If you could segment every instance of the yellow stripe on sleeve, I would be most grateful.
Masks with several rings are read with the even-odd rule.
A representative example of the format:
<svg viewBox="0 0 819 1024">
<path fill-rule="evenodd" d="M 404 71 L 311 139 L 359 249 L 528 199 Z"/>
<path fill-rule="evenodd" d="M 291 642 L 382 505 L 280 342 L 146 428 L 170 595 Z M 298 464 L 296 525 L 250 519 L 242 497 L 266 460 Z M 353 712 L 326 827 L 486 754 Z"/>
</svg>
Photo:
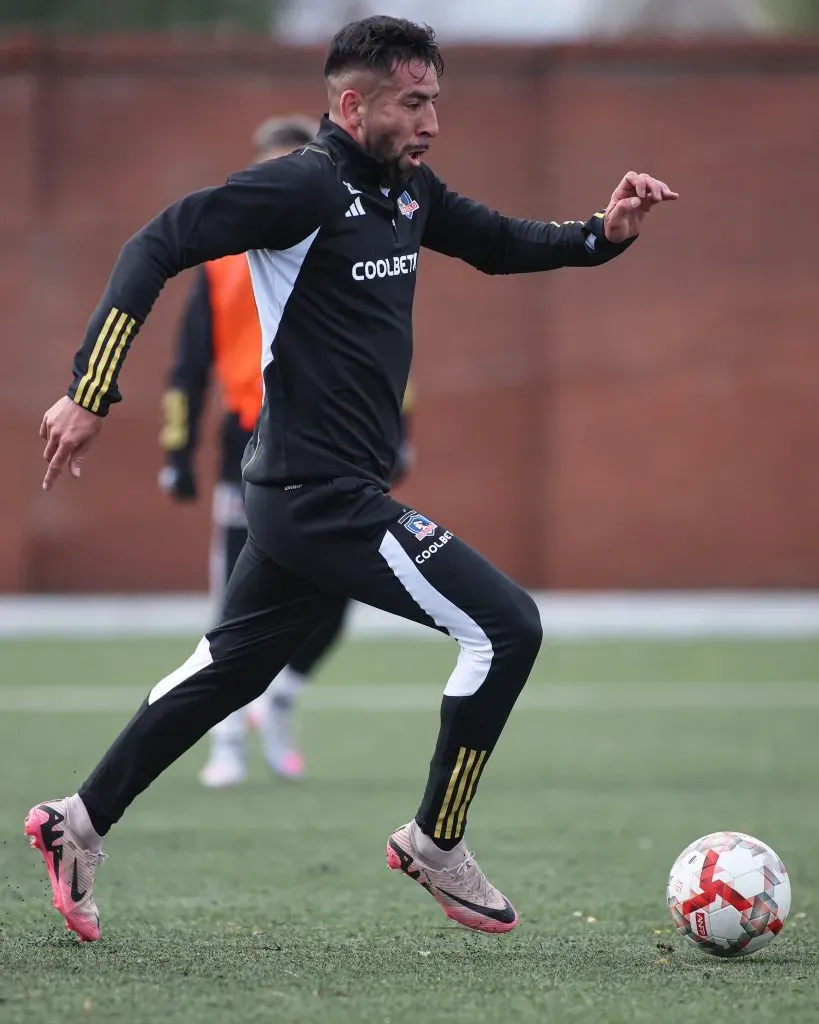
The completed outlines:
<svg viewBox="0 0 819 1024">
<path fill-rule="evenodd" d="M 186 392 L 180 389 L 169 389 L 163 397 L 163 423 L 160 434 L 160 445 L 166 451 L 178 451 L 183 449 L 189 444 L 189 418 L 188 397 Z"/>
<path fill-rule="evenodd" d="M 123 331 L 118 323 L 115 333 L 119 338 L 114 349 L 115 338 L 113 334 L 106 349 L 107 370 L 103 381 L 96 394 L 91 411 L 95 413 L 99 412 L 101 398 L 108 393 L 116 371 L 121 362 L 128 339 L 135 325 L 135 320 L 129 317 Z M 100 372 L 106 363 L 102 362 Z M 109 358 L 109 353 L 113 347 L 113 352 Z"/>
<path fill-rule="evenodd" d="M 75 393 L 75 401 L 85 408 L 88 389 L 95 374 L 99 361 L 107 340 L 110 329 L 116 317 L 121 315 L 118 309 L 112 308 L 97 338 L 89 360 L 87 371 L 82 377 Z"/>
</svg>

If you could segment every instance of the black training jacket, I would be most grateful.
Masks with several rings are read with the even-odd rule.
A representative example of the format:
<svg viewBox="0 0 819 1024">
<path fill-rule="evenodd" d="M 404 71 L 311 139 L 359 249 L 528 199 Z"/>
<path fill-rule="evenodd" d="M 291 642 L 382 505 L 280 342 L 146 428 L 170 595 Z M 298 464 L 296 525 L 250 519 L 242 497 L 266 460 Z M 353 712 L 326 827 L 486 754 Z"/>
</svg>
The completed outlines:
<svg viewBox="0 0 819 1024">
<path fill-rule="evenodd" d="M 403 191 L 382 187 L 383 167 L 326 116 L 315 142 L 291 154 L 231 175 L 224 185 L 195 192 L 168 207 L 126 242 L 74 363 L 74 379 L 68 393 L 80 405 L 101 416 L 121 397 L 116 383 L 126 352 L 167 279 L 184 269 L 230 254 L 247 252 L 262 328 L 263 406 L 243 475 L 257 484 L 287 484 L 345 476 L 366 477 L 387 486 L 401 439 L 401 409 L 412 357 L 412 312 L 419 252 L 423 247 L 464 260 L 486 274 L 508 274 L 603 264 L 628 246 L 610 244 L 604 237 L 602 212 L 585 221 L 546 222 L 508 218 L 452 191 L 425 165 L 418 169 Z"/>
</svg>

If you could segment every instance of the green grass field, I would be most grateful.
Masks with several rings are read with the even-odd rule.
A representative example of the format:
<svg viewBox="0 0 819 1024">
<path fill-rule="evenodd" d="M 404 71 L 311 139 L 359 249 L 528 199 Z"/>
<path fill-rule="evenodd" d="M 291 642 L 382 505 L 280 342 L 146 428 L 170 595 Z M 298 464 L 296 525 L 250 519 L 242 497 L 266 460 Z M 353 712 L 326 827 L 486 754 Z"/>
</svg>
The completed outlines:
<svg viewBox="0 0 819 1024">
<path fill-rule="evenodd" d="M 43 862 L 24 843 L 21 824 L 30 803 L 73 791 L 152 683 L 188 655 L 190 640 L 107 643 L 0 643 L 0 869 L 0 1022 L 299 1022 L 303 1024 L 430 1022 L 584 1022 L 668 1024 L 703 1020 L 815 1022 L 818 1010 L 819 819 L 816 808 L 819 773 L 819 643 L 548 644 L 482 782 L 471 813 L 469 841 L 487 872 L 519 908 L 522 925 L 508 937 L 477 936 L 448 923 L 430 896 L 383 865 L 384 838 L 417 808 L 436 729 L 438 696 L 455 651 L 448 643 L 349 642 L 326 664 L 304 704 L 301 723 L 310 779 L 292 786 L 268 777 L 258 756 L 249 783 L 235 792 L 204 792 L 195 779 L 205 748 L 197 746 L 138 800 L 107 842 L 108 861 L 97 874 L 104 938 L 98 945 L 77 945 L 49 904 Z M 739 961 L 720 961 L 688 948 L 672 933 L 664 899 L 667 869 L 688 841 L 722 827 L 751 832 L 772 845 L 789 867 L 793 888 L 792 914 L 781 936 L 761 954 Z"/>
</svg>

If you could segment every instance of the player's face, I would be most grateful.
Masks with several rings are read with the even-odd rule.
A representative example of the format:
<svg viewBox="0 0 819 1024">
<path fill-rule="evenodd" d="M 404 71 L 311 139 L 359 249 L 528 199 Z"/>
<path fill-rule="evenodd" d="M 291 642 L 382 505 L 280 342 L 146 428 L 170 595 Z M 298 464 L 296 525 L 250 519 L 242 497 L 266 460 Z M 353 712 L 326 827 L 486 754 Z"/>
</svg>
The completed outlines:
<svg viewBox="0 0 819 1024">
<path fill-rule="evenodd" d="M 366 100 L 361 113 L 361 141 L 364 148 L 372 155 L 386 164 L 387 184 L 394 186 L 405 183 L 420 165 L 432 141 L 438 133 L 438 123 L 435 105 L 439 90 L 437 75 L 433 68 L 416 62 L 397 66 L 392 75 L 380 80 L 378 86 Z"/>
</svg>

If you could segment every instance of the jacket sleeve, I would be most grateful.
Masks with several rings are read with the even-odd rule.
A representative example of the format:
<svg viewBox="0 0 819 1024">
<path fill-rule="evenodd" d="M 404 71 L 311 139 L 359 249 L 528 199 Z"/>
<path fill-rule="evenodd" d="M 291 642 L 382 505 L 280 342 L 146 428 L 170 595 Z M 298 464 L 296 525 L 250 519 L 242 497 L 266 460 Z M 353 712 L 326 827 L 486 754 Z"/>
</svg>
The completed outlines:
<svg viewBox="0 0 819 1024">
<path fill-rule="evenodd" d="M 224 185 L 193 193 L 172 204 L 141 229 L 123 247 L 101 301 L 91 319 L 82 345 L 75 357 L 69 395 L 77 404 L 104 417 L 112 403 L 122 400 L 116 381 L 130 346 L 166 281 L 181 271 L 219 257 L 255 249 L 288 249 L 316 231 L 335 200 L 333 165 L 326 156 L 307 151 L 254 166 L 230 177 Z"/>
<path fill-rule="evenodd" d="M 169 376 L 167 389 L 163 397 L 163 423 L 159 440 L 170 461 L 178 460 L 187 465 L 191 460 L 196 449 L 200 419 L 205 405 L 213 360 L 212 316 L 209 284 L 206 270 L 202 267 L 197 270 L 196 279 L 183 314 L 177 339 L 174 362 Z"/>
<path fill-rule="evenodd" d="M 598 212 L 586 221 L 545 222 L 507 217 L 479 203 L 451 191 L 431 171 L 425 169 L 430 199 L 429 209 L 421 245 L 444 254 L 461 259 L 487 274 L 511 274 L 543 271 L 572 266 L 596 266 L 608 261 L 626 249 L 635 239 L 618 244 L 608 242 L 603 231 L 603 212 Z"/>
</svg>

